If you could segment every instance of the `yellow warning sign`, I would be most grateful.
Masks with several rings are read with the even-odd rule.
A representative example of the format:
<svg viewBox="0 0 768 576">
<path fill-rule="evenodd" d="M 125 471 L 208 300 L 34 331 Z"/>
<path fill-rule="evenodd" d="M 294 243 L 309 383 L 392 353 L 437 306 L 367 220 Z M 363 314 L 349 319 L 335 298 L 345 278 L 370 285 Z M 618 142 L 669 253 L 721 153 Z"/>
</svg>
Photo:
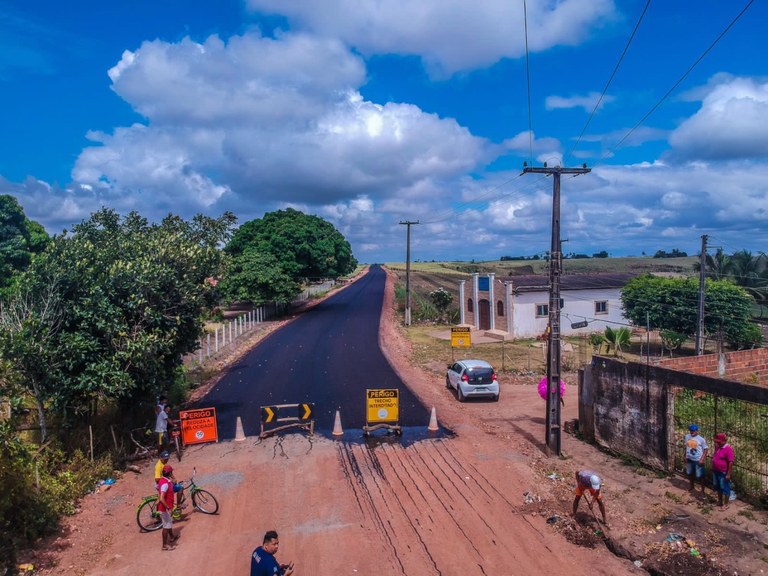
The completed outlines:
<svg viewBox="0 0 768 576">
<path fill-rule="evenodd" d="M 367 423 L 374 423 L 399 422 L 399 390 L 395 389 L 381 389 L 375 390 L 367 389 Z"/>
<path fill-rule="evenodd" d="M 468 327 L 451 327 L 451 347 L 467 347 L 471 346 L 471 329 Z"/>
</svg>

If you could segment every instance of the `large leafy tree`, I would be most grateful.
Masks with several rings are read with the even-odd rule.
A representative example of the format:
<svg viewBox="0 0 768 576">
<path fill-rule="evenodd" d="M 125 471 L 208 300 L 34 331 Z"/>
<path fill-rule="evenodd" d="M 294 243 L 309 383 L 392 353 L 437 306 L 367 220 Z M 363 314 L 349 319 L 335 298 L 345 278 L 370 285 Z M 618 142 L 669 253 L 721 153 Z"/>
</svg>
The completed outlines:
<svg viewBox="0 0 768 576">
<path fill-rule="evenodd" d="M 630 280 L 622 291 L 621 299 L 627 318 L 637 325 L 645 325 L 648 321 L 654 329 L 667 330 L 691 336 L 696 333 L 699 283 L 696 278 L 668 278 L 645 275 Z M 727 280 L 707 280 L 705 286 L 705 303 L 704 328 L 707 335 L 724 341 L 735 347 L 744 347 L 760 341 L 759 329 L 749 320 L 753 298 L 742 288 Z"/>
<path fill-rule="evenodd" d="M 0 195 L 0 292 L 7 290 L 16 275 L 28 267 L 34 254 L 41 252 L 50 240 L 48 235 L 40 224 L 27 218 L 21 206 L 13 196 L 7 195 Z"/>
<path fill-rule="evenodd" d="M 227 240 L 235 219 L 230 213 L 216 219 L 199 216 L 188 222 L 170 215 L 159 224 L 151 224 L 134 212 L 123 218 L 111 210 L 103 209 L 68 233 L 56 237 L 46 251 L 35 259 L 19 284 L 19 289 L 3 304 L 9 318 L 21 320 L 3 323 L 0 341 L 0 353 L 22 374 L 22 381 L 41 407 L 67 408 L 78 412 L 93 411 L 99 398 L 111 398 L 126 404 L 162 389 L 176 377 L 183 355 L 194 350 L 202 329 L 201 318 L 208 292 L 214 288 L 208 280 L 223 275 L 228 257 L 218 247 Z M 42 337 L 47 338 L 37 373 L 28 367 L 39 349 Z M 25 299 L 33 303 L 24 307 Z"/>
<path fill-rule="evenodd" d="M 317 216 L 305 214 L 293 208 L 265 214 L 263 218 L 250 221 L 242 225 L 234 234 L 225 250 L 236 257 L 251 248 L 275 257 L 284 271 L 294 278 L 337 278 L 353 271 L 358 264 L 352 254 L 350 244 L 332 224 Z"/>
<path fill-rule="evenodd" d="M 257 305 L 264 304 L 268 302 L 286 302 L 291 300 L 301 289 L 299 282 L 284 271 L 275 257 L 270 254 L 261 252 L 253 248 L 248 248 L 233 261 L 222 283 L 222 289 L 233 301 L 250 301 Z"/>
</svg>

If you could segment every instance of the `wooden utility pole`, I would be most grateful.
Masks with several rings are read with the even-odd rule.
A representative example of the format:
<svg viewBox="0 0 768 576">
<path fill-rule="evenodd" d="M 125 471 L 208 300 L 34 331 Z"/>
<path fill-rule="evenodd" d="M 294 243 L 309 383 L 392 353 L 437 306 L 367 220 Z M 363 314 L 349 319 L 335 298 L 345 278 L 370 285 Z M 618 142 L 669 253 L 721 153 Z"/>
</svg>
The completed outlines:
<svg viewBox="0 0 768 576">
<path fill-rule="evenodd" d="M 695 346 L 696 350 L 696 355 L 702 355 L 704 352 L 703 340 L 704 336 L 704 322 L 705 300 L 706 256 L 708 235 L 702 235 L 700 258 L 699 292 L 698 299 L 697 326 Z"/>
<path fill-rule="evenodd" d="M 401 221 L 400 224 L 407 226 L 407 238 L 406 242 L 407 246 L 406 251 L 406 292 L 405 315 L 405 324 L 410 327 L 411 323 L 410 289 L 410 233 L 411 225 L 415 225 L 419 224 L 419 221 Z"/>
<path fill-rule="evenodd" d="M 546 403 L 546 435 L 545 440 L 549 453 L 560 456 L 561 452 L 560 384 L 561 376 L 560 293 L 560 278 L 562 271 L 562 257 L 560 235 L 560 174 L 571 174 L 576 175 L 585 174 L 591 171 L 586 165 L 580 168 L 547 167 L 545 162 L 544 168 L 524 167 L 523 173 L 535 173 L 553 176 L 553 195 L 552 228 L 550 258 L 549 330 L 547 356 L 547 379 L 548 385 Z"/>
</svg>

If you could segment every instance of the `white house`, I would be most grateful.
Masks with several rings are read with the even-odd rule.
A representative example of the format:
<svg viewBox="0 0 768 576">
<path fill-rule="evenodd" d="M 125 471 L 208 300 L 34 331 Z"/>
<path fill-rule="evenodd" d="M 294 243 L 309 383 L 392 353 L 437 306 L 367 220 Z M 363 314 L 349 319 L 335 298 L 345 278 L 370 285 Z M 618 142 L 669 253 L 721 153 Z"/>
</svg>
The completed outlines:
<svg viewBox="0 0 768 576">
<path fill-rule="evenodd" d="M 466 293 L 466 281 L 460 281 L 459 291 L 462 304 L 460 311 L 460 324 L 508 338 L 530 338 L 543 335 L 549 323 L 549 277 L 541 275 L 525 275 L 496 278 L 494 274 L 484 276 L 474 273 L 471 283 L 471 293 Z M 611 273 L 607 274 L 565 274 L 560 277 L 561 315 L 561 335 L 586 334 L 603 331 L 607 325 L 616 328 L 629 323 L 624 316 L 620 298 L 621 289 L 634 274 Z"/>
</svg>

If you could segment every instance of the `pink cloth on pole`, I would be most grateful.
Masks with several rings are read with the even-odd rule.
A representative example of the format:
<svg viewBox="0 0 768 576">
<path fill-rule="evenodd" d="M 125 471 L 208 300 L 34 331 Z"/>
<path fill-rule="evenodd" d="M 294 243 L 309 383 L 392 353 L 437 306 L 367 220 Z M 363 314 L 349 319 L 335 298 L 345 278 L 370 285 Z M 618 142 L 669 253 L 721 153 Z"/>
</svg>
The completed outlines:
<svg viewBox="0 0 768 576">
<path fill-rule="evenodd" d="M 547 395 L 547 377 L 543 377 L 540 381 L 538 385 L 538 393 L 542 399 L 546 399 Z M 565 393 L 566 384 L 561 378 L 560 383 L 560 397 L 564 397 Z"/>
</svg>

